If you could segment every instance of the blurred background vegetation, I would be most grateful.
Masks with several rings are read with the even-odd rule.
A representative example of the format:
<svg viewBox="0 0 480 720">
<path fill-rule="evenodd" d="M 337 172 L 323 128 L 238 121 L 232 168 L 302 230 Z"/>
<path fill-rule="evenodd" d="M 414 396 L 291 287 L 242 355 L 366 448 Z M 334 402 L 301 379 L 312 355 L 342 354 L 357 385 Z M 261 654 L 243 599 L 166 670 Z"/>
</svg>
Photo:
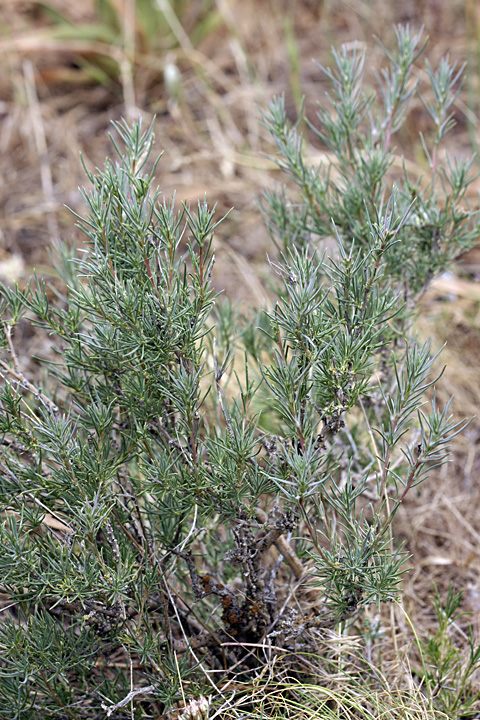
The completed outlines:
<svg viewBox="0 0 480 720">
<path fill-rule="evenodd" d="M 390 47 L 395 23 L 409 23 L 418 30 L 423 25 L 430 40 L 425 54 L 434 68 L 445 53 L 460 63 L 467 62 L 466 80 L 454 107 L 456 126 L 445 144 L 452 159 L 471 156 L 480 146 L 480 3 L 476 0 L 87 0 L 47 0 L 0 0 L 0 275 L 3 280 L 25 282 L 34 269 L 56 283 L 47 252 L 57 237 L 81 241 L 66 205 L 77 211 L 82 206 L 77 186 L 83 182 L 80 152 L 88 169 L 100 164 L 111 150 L 105 138 L 111 121 L 143 115 L 147 125 L 155 114 L 156 149 L 166 151 L 158 170 L 158 186 L 167 196 L 176 191 L 179 200 L 193 201 L 207 193 L 208 200 L 219 202 L 219 213 L 235 208 L 216 238 L 215 283 L 241 308 L 268 304 L 266 252 L 272 252 L 268 235 L 259 218 L 257 203 L 260 192 L 280 182 L 278 171 L 267 157 L 272 148 L 258 116 L 273 96 L 285 93 L 288 114 L 294 121 L 304 94 L 307 98 L 306 115 L 311 117 L 326 91 L 326 80 L 313 59 L 326 66 L 331 65 L 331 46 L 358 41 L 367 52 L 367 76 L 373 87 L 383 56 L 374 36 Z M 480 422 L 477 418 L 457 441 L 453 463 L 442 468 L 399 512 L 397 528 L 411 554 L 411 571 L 405 579 L 404 604 L 420 637 L 435 633 L 431 599 L 435 584 L 444 598 L 451 583 L 463 592 L 462 609 L 472 614 L 458 621 L 456 631 L 461 643 L 467 622 L 480 634 L 480 515 L 479 460 Z M 476 414 L 480 398 L 480 253 L 478 249 L 469 253 L 453 270 L 436 281 L 424 299 L 418 323 L 420 335 L 431 337 L 434 350 L 447 343 L 441 362 L 449 364 L 441 387 L 442 400 L 454 393 L 454 409 L 459 418 Z M 427 126 L 426 109 L 416 97 L 412 117 L 398 136 L 399 154 L 407 155 L 410 170 L 421 176 L 427 164 L 417 133 Z M 412 661 L 411 632 L 403 614 L 392 608 L 384 621 L 389 624 L 397 663 Z M 22 363 L 35 369 L 34 356 L 48 353 L 48 341 L 27 327 L 23 338 L 17 338 Z M 306 148 L 313 163 L 327 150 L 308 132 Z M 469 202 L 478 208 L 479 179 L 471 187 Z M 420 89 L 425 71 L 422 60 L 417 67 Z"/>
</svg>

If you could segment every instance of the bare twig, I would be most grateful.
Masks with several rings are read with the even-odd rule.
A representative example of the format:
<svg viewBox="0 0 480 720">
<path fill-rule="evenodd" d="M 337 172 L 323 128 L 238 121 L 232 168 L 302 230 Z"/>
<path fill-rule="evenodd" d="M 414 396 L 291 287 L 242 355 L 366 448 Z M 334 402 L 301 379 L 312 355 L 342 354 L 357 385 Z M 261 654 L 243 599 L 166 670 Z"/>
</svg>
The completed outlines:
<svg viewBox="0 0 480 720">
<path fill-rule="evenodd" d="M 9 351 L 12 357 L 15 372 L 20 372 L 20 368 L 19 363 L 13 344 L 11 335 L 12 331 L 12 326 L 8 323 L 3 323 L 6 338 Z"/>
<path fill-rule="evenodd" d="M 123 699 L 116 704 L 109 707 L 104 703 L 102 701 L 102 709 L 106 711 L 106 718 L 110 717 L 113 713 L 120 709 L 124 707 L 130 702 L 138 695 L 146 695 L 151 694 L 157 689 L 157 685 L 150 685 L 150 686 L 132 689 Z"/>
<path fill-rule="evenodd" d="M 292 570 L 296 579 L 300 579 L 305 573 L 305 568 L 290 546 L 286 539 L 281 535 L 273 541 L 276 547 Z M 268 523 L 268 515 L 260 508 L 255 508 L 255 514 L 258 521 L 264 524 Z"/>
<path fill-rule="evenodd" d="M 22 387 L 33 394 L 36 398 L 38 400 L 52 412 L 56 413 L 59 412 L 58 406 L 33 385 L 25 376 L 23 373 L 12 368 L 2 360 L 0 360 L 0 365 L 8 375 Z"/>
</svg>

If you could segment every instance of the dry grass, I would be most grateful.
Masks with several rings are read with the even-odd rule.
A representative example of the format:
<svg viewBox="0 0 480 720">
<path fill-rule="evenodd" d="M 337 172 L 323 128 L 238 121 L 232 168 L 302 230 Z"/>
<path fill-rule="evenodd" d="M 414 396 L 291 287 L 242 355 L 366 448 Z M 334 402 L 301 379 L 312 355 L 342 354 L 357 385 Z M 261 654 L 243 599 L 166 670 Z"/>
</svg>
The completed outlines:
<svg viewBox="0 0 480 720">
<path fill-rule="evenodd" d="M 216 281 L 236 303 L 263 305 L 267 300 L 265 254 L 270 244 L 255 207 L 260 190 L 276 181 L 276 173 L 263 155 L 269 146 L 258 121 L 258 110 L 276 93 L 285 92 L 292 118 L 299 93 L 305 93 L 311 103 L 325 92 L 324 80 L 311 58 L 329 64 L 329 45 L 358 40 L 368 44 L 370 70 L 379 64 L 380 52 L 371 42 L 372 35 L 379 35 L 388 48 L 394 21 L 424 26 L 431 38 L 427 52 L 433 66 L 445 51 L 460 61 L 471 58 L 468 81 L 456 105 L 457 126 L 449 141 L 449 151 L 456 155 L 470 154 L 480 143 L 480 129 L 476 112 L 480 71 L 474 56 L 480 23 L 480 6 L 472 0 L 405 0 L 398 2 L 347 0 L 217 0 L 220 23 L 195 47 L 180 31 L 164 50 L 143 49 L 128 22 L 134 1 L 118 2 L 126 19 L 114 59 L 123 69 L 116 78 L 99 84 L 82 67 L 79 56 L 90 61 L 113 52 L 109 47 L 82 40 L 76 42 L 54 39 L 47 17 L 30 0 L 4 0 L 1 5 L 0 74 L 0 274 L 3 279 L 24 281 L 34 268 L 51 275 L 47 252 L 55 236 L 71 237 L 72 220 L 64 205 L 80 208 L 78 185 L 83 184 L 80 150 L 89 168 L 101 163 L 110 150 L 106 136 L 110 120 L 142 113 L 147 121 L 156 113 L 157 148 L 166 151 L 157 176 L 163 192 L 191 201 L 207 192 L 209 200 L 219 200 L 219 212 L 236 208 L 218 240 Z M 453 462 L 434 474 L 417 495 L 407 499 L 395 527 L 411 555 L 411 571 L 404 581 L 404 606 L 420 637 L 432 632 L 433 618 L 430 599 L 435 583 L 443 595 L 451 582 L 464 593 L 463 608 L 472 613 L 468 620 L 480 637 L 480 490 L 477 480 L 480 469 L 480 422 L 477 418 L 455 444 Z M 433 347 L 448 343 L 442 361 L 449 364 L 439 387 L 442 399 L 455 394 L 454 411 L 467 418 L 478 412 L 480 397 L 480 290 L 475 280 L 480 276 L 480 253 L 473 251 L 464 261 L 462 269 L 437 281 L 423 302 L 419 332 L 432 338 Z M 392 667 L 396 661 L 398 678 L 405 674 L 409 655 L 412 663 L 419 662 L 407 620 L 397 607 L 385 619 L 392 637 Z M 418 101 L 411 121 L 398 139 L 413 168 L 422 171 L 417 133 L 425 124 L 422 107 Z M 94 17 L 93 2 L 52 1 L 76 25 Z M 168 94 L 162 77 L 167 62 L 180 71 L 180 93 L 176 99 Z M 43 348 L 40 339 L 26 334 L 20 353 L 22 362 Z M 296 40 L 292 43 L 288 22 L 294 27 Z M 401 717 L 428 717 L 405 712 Z M 465 625 L 458 628 L 461 640 Z"/>
</svg>

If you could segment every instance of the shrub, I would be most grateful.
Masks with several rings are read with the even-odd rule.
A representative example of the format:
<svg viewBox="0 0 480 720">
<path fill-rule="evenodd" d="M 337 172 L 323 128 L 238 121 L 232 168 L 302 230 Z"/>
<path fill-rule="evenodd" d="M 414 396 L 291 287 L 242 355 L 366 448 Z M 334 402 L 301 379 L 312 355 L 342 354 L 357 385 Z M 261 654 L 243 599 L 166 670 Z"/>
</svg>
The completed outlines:
<svg viewBox="0 0 480 720">
<path fill-rule="evenodd" d="M 9 604 L 0 627 L 0 718 L 153 717 L 187 703 L 183 717 L 206 716 L 209 710 L 200 696 L 255 677 L 268 662 L 279 675 L 306 676 L 302 653 L 320 651 L 325 631 L 355 620 L 366 605 L 395 599 L 405 556 L 392 535 L 392 522 L 407 494 L 448 457 L 448 443 L 463 427 L 424 393 L 433 386 L 431 349 L 417 342 L 412 330 L 414 312 L 429 281 L 476 240 L 479 223 L 464 201 L 471 161 L 439 162 L 439 143 L 452 124 L 451 109 L 461 72 L 445 58 L 436 72 L 426 65 L 433 93 L 424 103 L 433 123 L 432 138 L 423 138 L 429 180 L 410 180 L 406 168 L 395 174 L 392 139 L 400 129 L 416 87 L 411 70 L 424 45 L 409 28 L 396 29 L 397 49 L 387 53 L 378 98 L 361 90 L 365 56 L 358 49 L 334 52 L 335 69 L 325 71 L 334 89 L 310 130 L 328 147 L 326 163 L 314 168 L 305 157 L 300 122 L 289 123 L 282 98 L 274 101 L 263 120 L 278 148 L 277 162 L 297 188 L 294 201 L 286 189 L 264 195 L 262 207 L 279 256 L 270 262 L 276 302 L 246 323 L 214 293 L 214 232 L 219 224 L 205 200 L 194 210 L 151 192 L 154 169 L 145 170 L 153 144 L 153 128 L 116 123 L 118 160 L 89 176 L 92 190 L 83 192 L 89 215 L 78 220 L 88 242 L 78 254 L 61 245 L 58 268 L 66 284 L 63 293 L 36 279 L 26 289 L 2 287 L 3 346 L 1 408 L 1 585 Z M 44 383 L 30 381 L 20 367 L 14 348 L 14 328 L 25 320 L 50 332 L 54 358 L 42 361 Z"/>
</svg>

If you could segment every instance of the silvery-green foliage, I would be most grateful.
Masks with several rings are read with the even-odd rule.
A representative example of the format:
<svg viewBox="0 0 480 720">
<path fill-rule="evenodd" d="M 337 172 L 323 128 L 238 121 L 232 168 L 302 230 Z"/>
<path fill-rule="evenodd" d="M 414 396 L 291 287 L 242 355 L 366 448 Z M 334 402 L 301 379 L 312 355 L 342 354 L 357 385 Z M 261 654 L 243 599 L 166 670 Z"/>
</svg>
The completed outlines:
<svg viewBox="0 0 480 720">
<path fill-rule="evenodd" d="M 407 28 L 397 28 L 398 49 L 388 53 L 377 100 L 362 90 L 363 53 L 345 50 L 334 53 L 335 69 L 326 71 L 333 89 L 313 128 L 332 155 L 330 166 L 313 167 L 305 158 L 300 124 L 289 124 L 282 99 L 274 101 L 263 119 L 278 147 L 278 163 L 297 187 L 296 199 L 284 189 L 265 195 L 262 208 L 279 253 L 269 261 L 277 300 L 247 323 L 214 290 L 215 209 L 202 200 L 194 210 L 154 191 L 153 126 L 115 124 L 117 161 L 106 160 L 104 170 L 88 174 L 91 189 L 83 192 L 87 213 L 78 219 L 87 241 L 77 253 L 66 244 L 58 247 L 58 267 L 66 289 L 47 288 L 37 277 L 25 289 L 3 287 L 0 416 L 1 588 L 8 605 L 0 629 L 0 713 L 7 718 L 98 718 L 106 712 L 120 718 L 159 716 L 181 701 L 205 695 L 230 672 L 249 679 L 264 662 L 260 646 L 282 648 L 276 667 L 281 674 L 284 651 L 315 651 L 323 630 L 354 619 L 368 603 L 392 600 L 398 591 L 404 555 L 391 536 L 395 514 L 409 491 L 448 457 L 448 443 L 462 429 L 434 399 L 426 404 L 425 393 L 433 384 L 431 351 L 411 334 L 412 314 L 429 280 L 475 240 L 479 225 L 465 203 L 469 161 L 438 165 L 438 146 L 449 126 L 460 72 L 445 59 L 437 72 L 428 68 L 434 100 L 424 100 L 433 124 L 433 141 L 423 138 L 431 171 L 430 184 L 415 184 L 405 173 L 394 186 L 389 182 L 394 140 L 416 90 L 410 71 L 423 47 L 420 37 Z M 28 321 L 48 331 L 54 351 L 41 385 L 27 376 L 15 357 L 15 327 Z M 293 662 L 284 667 L 287 672 L 302 672 Z"/>
</svg>

